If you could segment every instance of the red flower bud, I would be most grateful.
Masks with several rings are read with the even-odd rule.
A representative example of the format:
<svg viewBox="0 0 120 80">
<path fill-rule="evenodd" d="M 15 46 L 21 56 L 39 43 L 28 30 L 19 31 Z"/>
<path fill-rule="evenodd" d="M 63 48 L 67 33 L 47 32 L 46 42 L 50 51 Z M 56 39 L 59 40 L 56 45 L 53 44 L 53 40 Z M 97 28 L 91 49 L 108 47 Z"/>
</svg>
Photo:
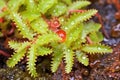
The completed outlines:
<svg viewBox="0 0 120 80">
<path fill-rule="evenodd" d="M 61 41 L 59 42 L 64 42 L 66 39 L 66 32 L 63 30 L 58 30 L 57 32 L 56 30 L 56 35 L 57 33 L 60 38 L 61 36 Z"/>
</svg>

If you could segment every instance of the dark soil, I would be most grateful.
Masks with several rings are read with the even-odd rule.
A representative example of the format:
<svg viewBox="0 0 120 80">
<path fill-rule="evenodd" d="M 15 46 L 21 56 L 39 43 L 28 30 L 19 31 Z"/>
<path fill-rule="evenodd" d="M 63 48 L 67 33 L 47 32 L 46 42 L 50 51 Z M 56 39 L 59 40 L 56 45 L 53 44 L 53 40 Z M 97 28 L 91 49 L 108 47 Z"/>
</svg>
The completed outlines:
<svg viewBox="0 0 120 80">
<path fill-rule="evenodd" d="M 50 59 L 45 59 L 49 56 L 46 56 L 43 58 L 40 57 L 38 60 L 37 64 L 39 65 L 36 66 L 40 68 L 37 68 L 38 73 L 40 73 L 39 77 L 37 78 L 32 79 L 28 73 L 27 73 L 24 60 L 15 67 L 13 68 L 8 68 L 5 63 L 7 59 L 7 57 L 1 55 L 0 58 L 0 80 L 120 80 L 120 19 L 115 17 L 116 12 L 118 12 L 118 10 L 114 4 L 107 3 L 107 0 L 91 0 L 93 4 L 88 7 L 90 8 L 94 8 L 98 10 L 100 15 L 101 15 L 104 27 L 106 32 L 109 37 L 110 38 L 104 38 L 104 39 L 103 43 L 109 45 L 113 48 L 113 53 L 109 54 L 99 55 L 95 55 L 89 56 L 90 60 L 90 65 L 86 67 L 79 63 L 75 60 L 75 63 L 71 73 L 70 74 L 66 74 L 64 71 L 64 64 L 62 61 L 60 67 L 56 73 L 51 73 L 50 68 L 49 70 L 50 66 L 49 64 L 48 66 Z M 12 51 L 8 49 L 7 49 L 5 45 L 2 44 L 4 43 L 3 39 L 0 39 L 0 49 L 6 52 L 7 53 L 12 53 Z M 96 17 L 94 20 L 97 21 Z M 39 64 L 40 62 L 42 64 Z"/>
</svg>

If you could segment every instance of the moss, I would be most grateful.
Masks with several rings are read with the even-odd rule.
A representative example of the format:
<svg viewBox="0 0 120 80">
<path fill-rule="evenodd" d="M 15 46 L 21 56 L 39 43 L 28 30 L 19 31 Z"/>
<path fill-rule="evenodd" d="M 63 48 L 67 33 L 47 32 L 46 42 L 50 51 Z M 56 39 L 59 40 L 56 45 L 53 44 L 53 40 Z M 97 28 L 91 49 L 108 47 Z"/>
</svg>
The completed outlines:
<svg viewBox="0 0 120 80">
<path fill-rule="evenodd" d="M 72 69 L 74 62 L 74 58 L 77 58 L 79 62 L 80 62 L 86 66 L 90 65 L 89 64 L 89 60 L 87 56 L 87 54 L 91 53 L 95 54 L 96 53 L 111 53 L 112 51 L 113 50 L 109 47 L 104 45 L 101 45 L 100 41 L 102 41 L 103 37 L 102 34 L 96 35 L 92 35 L 93 32 L 98 33 L 101 26 L 100 24 L 93 22 L 93 21 L 89 19 L 97 13 L 97 10 L 93 9 L 85 10 L 82 9 L 91 3 L 88 1 L 75 1 L 69 0 L 65 1 L 61 0 L 18 0 L 16 3 L 16 0 L 7 0 L 9 1 L 0 0 L 0 3 L 4 3 L 0 7 L 0 9 L 6 7 L 6 11 L 1 11 L 0 16 L 7 19 L 6 20 L 6 21 L 10 21 L 10 20 L 14 22 L 19 33 L 23 36 L 20 38 L 24 40 L 20 41 L 16 41 L 12 40 L 8 42 L 10 44 L 8 44 L 10 48 L 14 49 L 13 55 L 8 59 L 7 64 L 9 67 L 13 67 L 20 61 L 25 57 L 27 58 L 27 69 L 31 76 L 36 77 L 38 76 L 36 69 L 36 61 L 38 56 L 52 55 L 51 69 L 53 73 L 57 70 L 62 60 L 63 59 L 64 59 L 66 64 L 65 69 L 66 73 L 70 73 Z M 89 43 L 88 37 L 93 39 L 90 40 L 93 40 L 92 43 Z M 100 40 L 95 36 L 101 36 Z M 20 7 L 23 6 L 25 7 Z M 24 8 L 26 9 L 21 9 Z"/>
</svg>

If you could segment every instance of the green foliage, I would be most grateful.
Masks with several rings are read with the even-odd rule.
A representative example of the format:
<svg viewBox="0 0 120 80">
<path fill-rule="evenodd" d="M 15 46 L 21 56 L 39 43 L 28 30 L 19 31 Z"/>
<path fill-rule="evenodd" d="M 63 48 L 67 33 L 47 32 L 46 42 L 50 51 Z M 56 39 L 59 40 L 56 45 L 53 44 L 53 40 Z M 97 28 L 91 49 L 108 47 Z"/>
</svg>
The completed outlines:
<svg viewBox="0 0 120 80">
<path fill-rule="evenodd" d="M 28 24 L 25 24 L 20 16 L 20 15 L 15 12 L 11 12 L 11 16 L 13 19 L 13 20 L 17 26 L 19 31 L 21 31 L 20 35 L 21 34 L 22 34 L 24 38 L 33 39 L 33 37 L 34 35 L 32 30 L 28 28 L 30 27 L 26 25 Z"/>
<path fill-rule="evenodd" d="M 24 57 L 26 52 L 26 48 L 29 43 L 27 42 L 21 43 L 21 46 L 20 43 L 12 42 L 8 42 L 11 44 L 16 44 L 13 46 L 11 46 L 12 48 L 16 49 L 14 55 L 13 54 L 11 58 L 9 58 L 8 62 L 7 60 L 7 65 L 10 67 L 16 66 L 14 65 L 16 64 Z M 14 48 L 14 47 L 15 47 L 16 48 Z"/>
<path fill-rule="evenodd" d="M 12 11 L 17 12 L 19 8 L 24 2 L 26 0 L 20 0 L 14 1 L 16 0 L 11 0 L 9 1 L 7 6 L 12 10 L 9 11 Z"/>
<path fill-rule="evenodd" d="M 98 53 L 102 54 L 103 53 L 112 52 L 111 48 L 107 46 L 99 44 L 95 44 L 87 45 L 88 44 L 84 45 L 81 49 L 83 51 L 87 53 L 94 54 L 94 53 Z"/>
<path fill-rule="evenodd" d="M 7 60 L 7 65 L 10 67 L 12 67 L 16 65 L 25 55 L 26 53 L 27 55 L 28 60 L 27 64 L 29 65 L 27 65 L 29 72 L 30 74 L 31 72 L 31 75 L 35 77 L 36 75 L 37 77 L 36 67 L 35 69 L 35 64 L 37 57 L 38 56 L 42 56 L 52 53 L 52 50 L 48 48 L 42 46 L 46 45 L 44 44 L 49 44 L 51 42 L 59 40 L 59 38 L 56 34 L 52 33 L 49 33 L 45 35 L 40 36 L 42 35 L 40 35 L 32 40 L 28 42 L 18 42 L 20 43 L 13 41 L 9 41 L 9 45 L 13 50 L 14 48 L 15 52 L 11 58 L 9 58 L 8 62 Z"/>
<path fill-rule="evenodd" d="M 81 22 L 86 21 L 91 18 L 91 17 L 97 13 L 97 10 L 91 10 L 93 9 L 86 11 L 82 13 L 79 13 L 71 15 L 67 22 L 64 24 L 62 28 L 65 30 L 66 30 L 67 34 L 68 33 L 75 27 L 77 27 L 75 26 Z"/>
<path fill-rule="evenodd" d="M 62 60 L 63 54 L 62 55 L 63 52 L 61 48 L 63 47 L 61 45 L 57 45 L 53 43 L 52 45 L 54 48 L 53 49 L 54 53 L 51 55 L 53 55 L 52 59 L 51 68 L 52 72 L 55 72 L 58 68 Z"/>
<path fill-rule="evenodd" d="M 95 43 L 100 42 L 104 39 L 104 38 L 101 32 L 93 32 L 89 34 L 90 39 Z"/>
<path fill-rule="evenodd" d="M 63 3 L 59 2 L 59 3 L 54 5 L 51 9 L 48 10 L 49 13 L 47 14 L 54 16 L 59 16 L 63 14 L 67 11 L 67 6 Z"/>
<path fill-rule="evenodd" d="M 62 1 L 68 5 L 72 4 L 72 0 L 60 0 Z"/>
<path fill-rule="evenodd" d="M 78 61 L 86 66 L 89 64 L 89 60 L 87 55 L 85 55 L 87 54 L 78 50 L 74 53 L 76 54 L 76 59 L 77 57 Z"/>
<path fill-rule="evenodd" d="M 86 1 L 81 0 L 77 1 L 67 0 L 17 0 L 19 1 L 13 0 L 0 0 L 0 9 L 1 9 L 6 6 L 6 11 L 1 11 L 0 13 L 0 17 L 5 17 L 8 21 L 12 20 L 11 21 L 15 22 L 17 29 L 20 33 L 22 36 L 23 41 L 9 41 L 9 45 L 11 49 L 14 49 L 14 52 L 12 56 L 8 59 L 7 64 L 9 67 L 13 67 L 22 59 L 26 56 L 27 58 L 27 68 L 31 76 L 35 77 L 37 76 L 36 65 L 36 60 L 38 56 L 52 55 L 51 68 L 52 72 L 55 72 L 58 68 L 62 60 L 64 59 L 65 64 L 66 62 L 65 69 L 66 73 L 70 73 L 72 69 L 74 63 L 74 59 L 76 59 L 81 63 L 86 66 L 90 65 L 89 64 L 89 60 L 87 54 L 94 54 L 101 53 L 99 54 L 106 53 L 111 53 L 112 49 L 109 47 L 100 43 L 103 39 L 103 37 L 99 30 L 101 27 L 101 25 L 90 20 L 90 18 L 96 14 L 98 10 L 92 9 L 87 10 L 78 13 L 74 12 L 70 14 L 69 13 L 70 10 L 76 10 L 81 9 L 85 7 L 90 4 L 90 2 L 85 0 Z M 53 17 L 57 17 L 60 23 L 60 27 L 55 31 L 51 29 L 51 25 L 46 21 L 52 21 Z M 65 41 L 64 42 L 60 42 L 61 38 L 54 32 L 61 29 L 64 30 L 66 33 Z M 89 44 L 88 45 L 86 37 L 88 37 L 92 40 L 93 44 Z"/>
<path fill-rule="evenodd" d="M 44 14 L 45 13 L 46 13 L 48 9 L 50 9 L 56 2 L 57 4 L 57 0 L 40 0 L 38 6 L 38 10 L 40 10 L 40 12 Z"/>
<path fill-rule="evenodd" d="M 65 69 L 66 73 L 70 73 L 71 72 L 74 61 L 74 53 L 71 49 L 67 49 L 65 46 L 64 50 L 63 54 L 64 54 L 66 64 Z"/>
<path fill-rule="evenodd" d="M 67 36 L 66 41 L 58 46 L 54 45 L 52 44 L 53 49 L 55 47 L 53 46 L 56 46 L 57 50 L 58 49 L 60 48 L 62 52 L 59 53 L 62 54 L 63 54 L 63 59 L 64 57 L 66 65 L 65 67 L 66 73 L 69 73 L 71 70 L 73 65 L 74 59 L 75 56 L 78 60 L 80 62 L 86 66 L 88 66 L 89 62 L 89 60 L 87 54 L 95 54 L 99 53 L 100 54 L 107 53 L 111 53 L 112 51 L 112 49 L 110 47 L 103 45 L 102 46 L 100 42 L 102 38 L 99 40 L 97 40 L 99 39 L 94 37 L 94 41 L 96 41 L 92 43 L 94 44 L 87 44 L 86 41 L 87 41 L 86 38 L 88 35 L 94 32 L 98 32 L 100 28 L 100 24 L 96 23 L 93 22 L 93 21 L 90 21 L 86 22 L 79 22 L 78 25 L 77 25 L 71 29 L 72 26 L 71 24 L 71 27 L 63 27 L 66 29 L 66 33 L 68 30 L 71 32 L 67 33 Z M 53 67 L 54 65 L 55 64 L 50 65 L 52 66 L 52 72 L 55 72 L 56 68 L 57 67 Z M 52 62 L 53 64 L 56 59 L 53 58 L 53 62 Z M 71 18 L 71 21 L 75 22 L 75 19 L 72 20 Z M 56 54 L 58 53 L 54 52 L 54 50 L 53 51 L 55 55 Z M 56 64 L 57 66 L 58 68 L 58 64 Z M 60 58 L 61 60 L 61 55 Z M 68 21 L 69 23 L 69 20 Z M 67 24 L 67 21 L 66 22 Z"/>
<path fill-rule="evenodd" d="M 73 2 L 68 8 L 68 10 L 76 10 L 80 9 L 89 5 L 91 3 L 88 1 L 75 1 L 77 2 Z"/>
</svg>

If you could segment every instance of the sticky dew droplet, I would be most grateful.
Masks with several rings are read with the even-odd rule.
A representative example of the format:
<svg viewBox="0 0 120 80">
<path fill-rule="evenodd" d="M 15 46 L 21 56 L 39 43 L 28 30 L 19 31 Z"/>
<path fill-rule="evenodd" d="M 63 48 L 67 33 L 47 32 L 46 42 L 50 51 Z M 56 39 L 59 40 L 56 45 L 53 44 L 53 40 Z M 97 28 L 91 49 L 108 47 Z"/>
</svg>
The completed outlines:
<svg viewBox="0 0 120 80">
<path fill-rule="evenodd" d="M 82 59 L 86 59 L 85 55 L 84 57 L 83 55 Z"/>
<path fill-rule="evenodd" d="M 96 49 L 101 50 L 101 48 L 99 47 Z"/>
</svg>

